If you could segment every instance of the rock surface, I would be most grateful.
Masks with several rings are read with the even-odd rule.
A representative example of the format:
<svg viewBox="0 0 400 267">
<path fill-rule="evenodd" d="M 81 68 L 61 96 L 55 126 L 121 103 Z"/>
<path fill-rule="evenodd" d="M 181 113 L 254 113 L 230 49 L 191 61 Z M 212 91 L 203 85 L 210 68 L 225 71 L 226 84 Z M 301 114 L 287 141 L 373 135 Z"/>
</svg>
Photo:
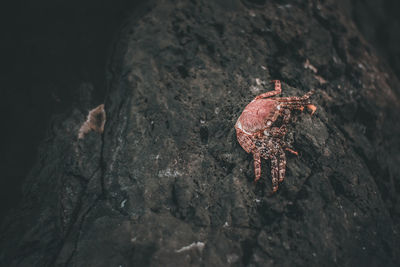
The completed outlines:
<svg viewBox="0 0 400 267">
<path fill-rule="evenodd" d="M 399 222 L 400 162 L 399 81 L 376 57 L 352 23 L 335 5 L 335 1 L 300 1 L 273 3 L 265 1 L 159 1 L 151 2 L 123 26 L 108 69 L 109 92 L 105 104 L 107 118 L 103 134 L 93 131 L 78 140 L 78 132 L 87 115 L 76 109 L 56 119 L 52 127 L 51 136 L 42 147 L 36 165 L 25 183 L 23 204 L 2 226 L 0 249 L 1 266 L 339 266 L 398 266 L 400 262 Z M 305 113 L 296 113 L 288 137 L 300 156 L 288 155 L 287 174 L 277 193 L 270 197 L 271 183 L 268 162 L 263 162 L 262 179 L 255 185 L 252 158 L 237 143 L 233 125 L 247 103 L 257 94 L 273 88 L 267 82 L 272 79 L 281 79 L 284 96 L 301 95 L 313 88 L 317 91 L 312 100 L 319 110 L 311 117 Z"/>
</svg>

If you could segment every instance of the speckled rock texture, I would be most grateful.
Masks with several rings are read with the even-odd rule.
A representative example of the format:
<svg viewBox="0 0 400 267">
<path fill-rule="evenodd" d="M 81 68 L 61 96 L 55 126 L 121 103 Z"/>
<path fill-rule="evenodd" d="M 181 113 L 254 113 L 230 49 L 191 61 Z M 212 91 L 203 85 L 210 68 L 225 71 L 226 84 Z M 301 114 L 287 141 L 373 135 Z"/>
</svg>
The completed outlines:
<svg viewBox="0 0 400 267">
<path fill-rule="evenodd" d="M 398 266 L 400 262 L 400 159 L 399 82 L 394 74 L 382 64 L 354 26 L 333 0 L 323 1 L 175 1 L 159 0 L 149 4 L 125 23 L 116 42 L 113 56 L 107 70 L 109 90 L 105 103 L 107 118 L 103 134 L 93 131 L 78 139 L 78 131 L 88 115 L 77 109 L 55 119 L 47 140 L 43 145 L 36 165 L 25 184 L 23 205 L 8 218 L 2 227 L 0 247 L 0 262 L 2 266 Z M 238 144 L 233 126 L 244 107 L 255 95 L 273 89 L 269 82 L 273 78 L 282 80 L 283 96 L 299 96 L 312 89 L 317 90 L 311 101 L 319 108 L 312 117 L 305 112 L 295 112 L 287 138 L 300 156 L 288 155 L 287 174 L 277 193 L 271 196 L 271 180 L 268 161 L 263 161 L 262 179 L 254 185 L 253 159 Z"/>
</svg>

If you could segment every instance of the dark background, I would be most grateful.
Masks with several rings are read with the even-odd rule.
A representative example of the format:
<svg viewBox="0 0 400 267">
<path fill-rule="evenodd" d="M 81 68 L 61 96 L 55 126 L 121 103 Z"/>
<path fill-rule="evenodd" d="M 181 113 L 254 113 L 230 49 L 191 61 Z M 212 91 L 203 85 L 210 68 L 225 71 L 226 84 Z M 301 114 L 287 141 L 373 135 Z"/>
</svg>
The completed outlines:
<svg viewBox="0 0 400 267">
<path fill-rule="evenodd" d="M 1 39 L 0 90 L 2 125 L 1 130 L 2 136 L 1 140 L 0 221 L 9 210 L 17 205 L 20 198 L 20 188 L 23 180 L 36 160 L 37 149 L 51 130 L 51 118 L 57 114 L 61 114 L 73 106 L 78 106 L 84 97 L 80 88 L 83 83 L 92 85 L 94 103 L 90 103 L 93 107 L 103 102 L 107 86 L 105 80 L 105 68 L 112 49 L 113 40 L 117 37 L 119 27 L 140 1 L 114 1 L 110 0 L 96 1 L 92 0 L 82 1 L 47 0 L 35 1 L 20 0 L 1 7 Z M 344 8 L 353 19 L 365 37 L 385 62 L 389 65 L 400 79 L 400 16 L 400 2 L 393 0 L 353 0 L 351 1 L 342 1 Z"/>
<path fill-rule="evenodd" d="M 45 139 L 52 115 L 60 114 L 78 103 L 82 97 L 79 88 L 82 83 L 89 83 L 93 85 L 93 95 L 97 105 L 103 101 L 106 86 L 104 69 L 111 50 L 110 46 L 119 26 L 138 1 L 112 1 L 108 0 L 98 1 L 51 1 L 47 0 L 35 1 L 16 1 L 1 8 L 2 25 L 0 78 L 1 106 L 3 120 L 1 141 L 0 218 L 12 207 L 16 206 L 19 200 L 21 183 L 35 162 L 38 145 Z"/>
</svg>

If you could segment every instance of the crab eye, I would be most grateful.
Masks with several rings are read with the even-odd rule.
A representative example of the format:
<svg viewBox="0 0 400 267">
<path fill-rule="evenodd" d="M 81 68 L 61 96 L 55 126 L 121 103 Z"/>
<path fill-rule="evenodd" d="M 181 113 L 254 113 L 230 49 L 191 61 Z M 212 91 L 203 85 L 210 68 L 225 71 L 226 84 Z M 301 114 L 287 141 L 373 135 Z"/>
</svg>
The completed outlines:
<svg viewBox="0 0 400 267">
<path fill-rule="evenodd" d="M 272 123 L 269 119 L 266 124 L 268 125 L 266 126 L 270 126 Z"/>
<path fill-rule="evenodd" d="M 280 104 L 279 106 L 278 104 L 277 109 L 280 110 L 281 108 Z"/>
</svg>

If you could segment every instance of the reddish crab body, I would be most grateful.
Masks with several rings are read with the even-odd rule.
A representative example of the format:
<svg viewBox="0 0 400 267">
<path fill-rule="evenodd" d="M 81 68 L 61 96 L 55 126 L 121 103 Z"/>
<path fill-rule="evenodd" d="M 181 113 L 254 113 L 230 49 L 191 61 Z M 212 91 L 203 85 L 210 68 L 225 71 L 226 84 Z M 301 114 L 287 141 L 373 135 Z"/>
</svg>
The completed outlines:
<svg viewBox="0 0 400 267">
<path fill-rule="evenodd" d="M 285 150 L 297 155 L 298 153 L 291 149 L 284 140 L 287 130 L 287 125 L 290 119 L 291 110 L 302 110 L 306 107 L 311 110 L 311 114 L 315 113 L 316 107 L 309 102 L 309 98 L 313 94 L 313 90 L 300 97 L 271 97 L 281 93 L 281 84 L 279 80 L 274 80 L 275 88 L 274 90 L 260 95 L 247 105 L 238 119 L 235 126 L 238 142 L 247 153 L 252 153 L 254 161 L 255 182 L 261 178 L 261 158 L 267 159 L 271 159 L 271 171 L 273 192 L 276 192 L 278 188 L 278 182 L 282 182 L 285 178 L 286 160 Z M 279 128 L 275 123 L 281 117 L 282 119 Z"/>
</svg>

